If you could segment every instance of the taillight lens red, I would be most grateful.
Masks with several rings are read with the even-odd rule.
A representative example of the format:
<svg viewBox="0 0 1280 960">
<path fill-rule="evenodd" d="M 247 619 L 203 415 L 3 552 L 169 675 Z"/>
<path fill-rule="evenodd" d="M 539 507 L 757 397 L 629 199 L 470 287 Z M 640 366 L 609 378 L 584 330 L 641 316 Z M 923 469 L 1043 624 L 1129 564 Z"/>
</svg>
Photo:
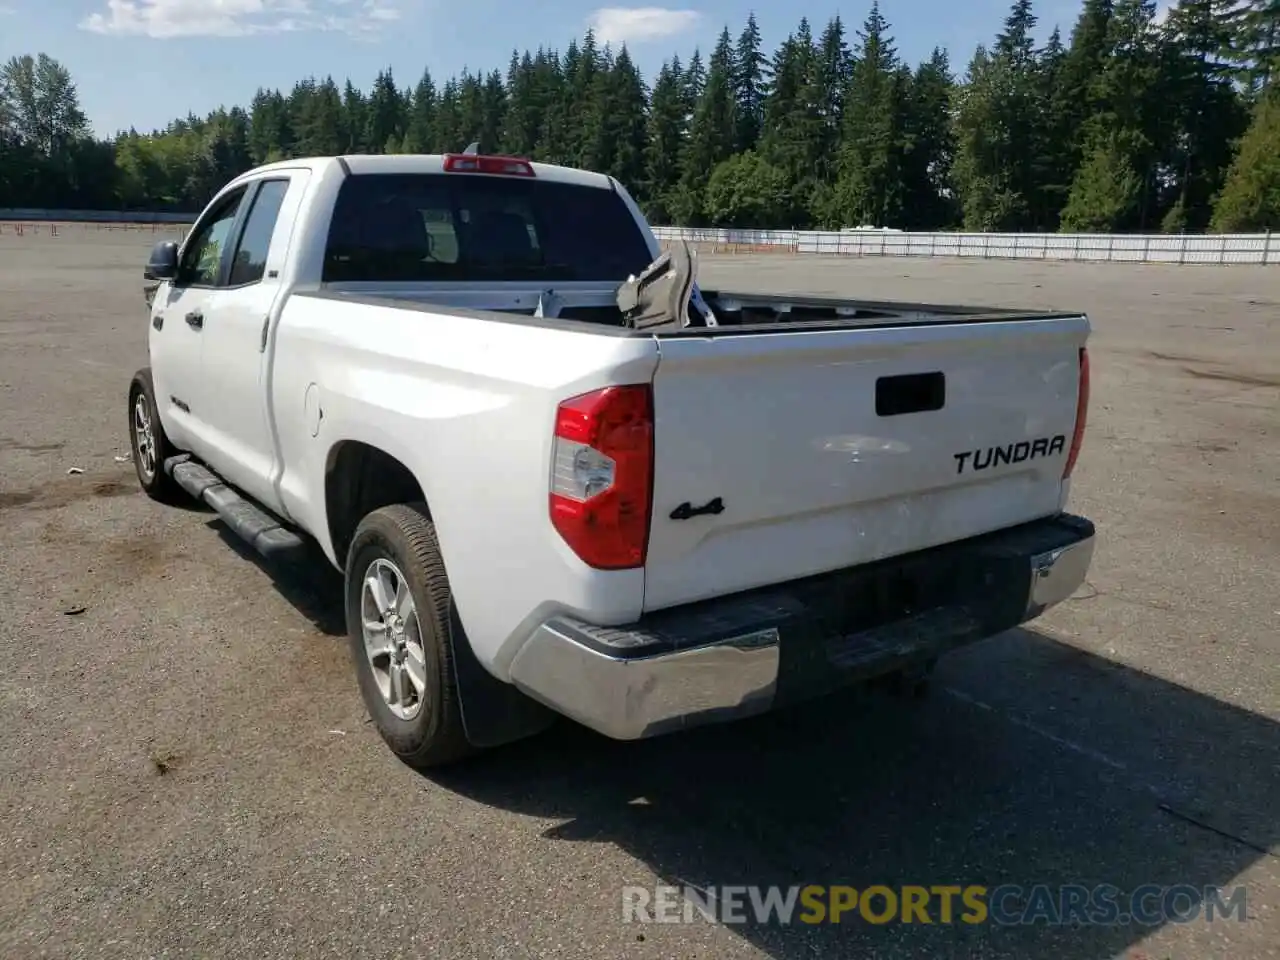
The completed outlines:
<svg viewBox="0 0 1280 960">
<path fill-rule="evenodd" d="M 521 158 L 487 155 L 483 156 L 467 154 L 446 154 L 443 163 L 445 172 L 467 172 L 531 177 L 535 177 L 535 170 L 529 161 Z"/>
<path fill-rule="evenodd" d="M 1090 395 L 1090 364 L 1087 348 L 1081 347 L 1079 353 L 1079 385 L 1075 426 L 1071 445 L 1063 474 L 1063 479 L 1069 478 L 1077 462 L 1086 427 Z"/>
<path fill-rule="evenodd" d="M 553 526 L 578 557 L 591 567 L 602 569 L 624 569 L 644 566 L 651 515 L 654 428 L 652 394 L 648 384 L 607 387 L 566 400 L 558 406 L 555 426 L 550 487 L 550 515 Z"/>
</svg>

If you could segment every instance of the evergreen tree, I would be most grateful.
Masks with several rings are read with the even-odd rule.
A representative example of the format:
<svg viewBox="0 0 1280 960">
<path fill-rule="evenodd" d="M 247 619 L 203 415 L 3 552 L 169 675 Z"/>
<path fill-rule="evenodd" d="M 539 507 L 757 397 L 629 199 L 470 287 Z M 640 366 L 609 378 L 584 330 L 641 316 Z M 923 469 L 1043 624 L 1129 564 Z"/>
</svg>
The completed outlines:
<svg viewBox="0 0 1280 960">
<path fill-rule="evenodd" d="M 1129 152 L 1116 136 L 1103 140 L 1095 140 L 1090 153 L 1075 179 L 1068 201 L 1062 215 L 1062 229 L 1069 232 L 1117 232 L 1134 214 L 1142 189 L 1142 182 L 1131 166 Z"/>
<path fill-rule="evenodd" d="M 483 141 L 483 137 L 486 120 L 486 108 L 483 81 L 479 74 L 472 74 L 464 70 L 458 90 L 457 99 L 458 138 L 453 144 L 447 143 L 442 147 L 447 151 L 461 151 L 474 142 L 479 142 L 481 152 L 492 152 L 496 147 L 496 143 Z"/>
<path fill-rule="evenodd" d="M 1153 0 L 1117 0 L 1108 30 L 1109 54 L 1095 83 L 1096 112 L 1083 127 L 1083 143 L 1092 154 L 1103 156 L 1117 151 L 1124 168 L 1134 173 L 1142 183 L 1138 201 L 1116 225 L 1116 230 L 1147 229 L 1160 205 L 1161 155 L 1176 136 L 1176 126 L 1170 122 L 1160 68 L 1161 49 L 1154 25 L 1155 9 Z"/>
<path fill-rule="evenodd" d="M 569 162 L 576 166 L 589 167 L 598 144 L 602 119 L 598 96 L 600 89 L 597 83 L 597 77 L 604 67 L 603 59 L 597 46 L 593 31 L 587 30 L 580 49 L 571 43 L 565 66 L 565 105 L 568 124 L 568 138 L 567 145 Z"/>
<path fill-rule="evenodd" d="M 773 57 L 770 70 L 772 82 L 764 104 L 765 127 L 760 142 L 759 153 L 766 163 L 782 170 L 789 188 L 788 207 L 782 220 L 789 226 L 810 221 L 817 181 L 816 172 L 821 154 L 823 121 L 814 98 L 817 81 L 816 57 L 807 20 L 802 20 L 798 31 L 785 40 Z"/>
<path fill-rule="evenodd" d="M 535 59 L 535 73 L 539 95 L 539 102 L 545 105 L 542 123 L 534 156 L 541 161 L 556 163 L 570 162 L 568 139 L 572 118 L 570 102 L 566 90 L 566 66 L 568 55 L 563 60 L 553 53 L 541 57 Z M 571 43 L 571 50 L 577 49 Z"/>
<path fill-rule="evenodd" d="M 507 96 L 501 73 L 493 69 L 485 78 L 481 99 L 481 117 L 479 129 L 479 139 L 485 149 L 496 152 L 501 149 L 507 106 Z"/>
<path fill-rule="evenodd" d="M 344 87 L 343 98 L 345 122 L 344 126 L 345 140 L 344 152 L 351 154 L 363 153 L 366 149 L 366 132 L 368 105 L 364 94 L 353 85 L 348 79 Z"/>
<path fill-rule="evenodd" d="M 304 155 L 309 156 L 315 155 L 308 138 L 311 132 L 308 119 L 313 109 L 313 103 L 317 90 L 317 84 L 314 77 L 308 77 L 295 83 L 286 101 L 285 119 L 289 132 L 288 156 Z M 191 122 L 188 129 L 195 132 L 198 122 Z"/>
<path fill-rule="evenodd" d="M 1237 74 L 1251 96 L 1257 97 L 1265 94 L 1280 75 L 1280 0 L 1242 0 L 1228 15 L 1232 35 L 1229 42 L 1229 56 L 1237 68 Z"/>
<path fill-rule="evenodd" d="M 1053 229 L 1057 224 L 1079 165 L 1079 153 L 1075 145 L 1075 133 L 1064 96 L 1068 54 L 1061 40 L 1060 31 L 1055 27 L 1043 49 L 1038 52 L 1037 75 L 1039 80 L 1037 99 L 1041 112 L 1035 131 L 1036 150 L 1034 154 L 1032 175 L 1038 186 L 1037 196 L 1039 209 L 1035 219 L 1046 229 Z"/>
<path fill-rule="evenodd" d="M 1032 35 L 1036 20 L 1029 0 L 1015 0 L 991 51 L 980 46 L 971 63 L 968 80 L 958 98 L 958 112 L 956 120 L 957 150 L 954 179 L 962 205 L 964 223 L 969 230 L 1043 230 L 1055 227 L 1059 210 L 1053 202 L 1062 185 L 1045 182 L 1062 164 L 1054 162 L 1053 126 L 1045 117 L 1052 111 L 1043 66 L 1036 54 Z M 1062 62 L 1061 54 L 1054 52 L 1055 65 Z"/>
<path fill-rule="evenodd" d="M 506 85 L 507 93 L 507 107 L 503 129 L 502 144 L 504 151 L 511 155 L 527 157 L 532 156 L 537 145 L 541 116 L 536 87 L 537 82 L 533 60 L 528 51 L 524 52 L 523 57 L 513 50 L 508 69 Z"/>
<path fill-rule="evenodd" d="M 250 110 L 249 147 L 254 164 L 260 164 L 283 158 L 294 146 L 287 105 L 280 91 L 266 91 L 260 88 L 253 99 Z"/>
<path fill-rule="evenodd" d="M 987 231 L 1009 229 L 1026 211 L 1026 203 L 1012 186 L 1010 174 L 1011 142 L 1002 121 L 1002 67 L 983 46 L 979 46 L 969 64 L 966 81 L 956 94 L 957 107 L 955 123 L 956 155 L 952 175 L 961 209 L 964 229 L 971 231 Z"/>
<path fill-rule="evenodd" d="M 1051 105 L 1054 116 L 1059 118 L 1067 138 L 1071 174 L 1078 167 L 1087 145 L 1088 135 L 1085 125 L 1098 106 L 1099 81 L 1110 59 L 1112 47 L 1111 26 L 1113 14 L 1113 0 L 1085 0 L 1070 39 L 1070 44 L 1060 68 Z"/>
<path fill-rule="evenodd" d="M 645 187 L 647 112 L 646 93 L 641 76 L 624 44 L 616 58 L 608 75 L 604 101 L 604 142 L 609 145 L 610 154 L 602 169 L 613 176 L 642 201 Z"/>
<path fill-rule="evenodd" d="M 1002 33 L 998 35 L 994 48 L 1003 91 L 1000 107 L 1000 119 L 1008 131 L 1010 152 L 1007 157 L 1009 183 L 1020 199 L 1022 214 L 1012 227 L 1023 230 L 1052 230 L 1056 225 L 1059 196 L 1045 196 L 1043 173 L 1054 166 L 1048 151 L 1045 119 L 1048 109 L 1041 74 L 1042 67 L 1034 48 L 1033 33 L 1037 20 L 1032 10 L 1031 0 L 1014 0 Z"/>
<path fill-rule="evenodd" d="M 468 133 L 464 130 L 460 107 L 459 81 L 455 78 L 450 78 L 443 86 L 437 102 L 435 121 L 435 130 L 433 141 L 436 149 L 441 152 L 455 152 L 464 148 L 469 144 Z"/>
<path fill-rule="evenodd" d="M 701 97 L 706 82 L 707 76 L 700 50 L 695 48 L 688 66 L 683 75 L 683 85 L 687 116 L 687 122 L 691 121 L 694 110 Z"/>
<path fill-rule="evenodd" d="M 403 146 L 407 153 L 433 153 L 436 118 L 436 89 L 429 70 L 424 70 L 421 78 L 415 88 L 412 99 L 408 123 L 406 128 Z"/>
<path fill-rule="evenodd" d="M 478 139 L 482 148 L 603 170 L 626 184 L 654 221 L 800 227 L 871 222 L 921 230 L 961 224 L 975 230 L 1184 230 L 1254 228 L 1272 225 L 1276 68 L 1280 42 L 1280 0 L 1180 0 L 1160 27 L 1155 22 L 1157 0 L 1082 0 L 1067 44 L 1055 29 L 1037 50 L 1031 0 L 1016 0 L 993 42 L 975 51 L 959 84 L 940 49 L 913 70 L 900 61 L 878 5 L 852 39 L 836 15 L 815 39 L 807 18 L 766 58 L 755 16 L 748 14 L 735 42 L 726 27 L 706 62 L 697 50 L 685 65 L 674 57 L 657 72 L 650 93 L 627 48 L 600 47 L 589 32 L 564 50 L 514 51 L 502 73 L 488 66 L 437 79 L 426 68 L 412 90 L 398 90 L 389 69 L 379 73 L 368 91 L 332 78 L 301 78 L 286 91 L 259 89 L 248 105 L 182 117 L 148 134 L 129 129 L 106 141 L 91 136 L 68 71 L 48 56 L 17 57 L 0 69 L 0 204 L 197 210 L 222 183 L 253 165 L 300 155 L 455 151 Z"/>
<path fill-rule="evenodd" d="M 764 118 L 763 108 L 765 92 L 765 58 L 761 51 L 761 38 L 754 12 L 748 14 L 747 23 L 737 41 L 734 57 L 734 87 L 737 124 L 735 152 L 743 152 L 753 149 L 759 140 Z"/>
<path fill-rule="evenodd" d="M 844 28 L 840 17 L 836 16 L 828 23 L 819 42 L 817 89 L 819 94 L 817 108 L 822 121 L 819 179 L 825 182 L 833 182 L 837 174 L 836 158 L 840 147 L 844 115 L 844 105 L 854 74 L 854 60 L 845 39 Z"/>
<path fill-rule="evenodd" d="M 300 96 L 294 125 L 295 147 L 298 153 L 311 156 L 329 156 L 343 152 L 343 112 L 341 95 L 335 81 L 329 77 L 319 85 L 310 84 L 305 87 Z"/>
<path fill-rule="evenodd" d="M 609 114 L 612 95 L 612 75 L 615 59 L 610 45 L 606 44 L 603 50 L 597 50 L 594 71 L 590 86 L 585 91 L 581 99 L 575 99 L 574 108 L 581 121 L 581 136 L 577 166 L 587 169 L 604 170 L 610 166 L 615 147 L 609 136 L 609 126 L 612 120 Z"/>
<path fill-rule="evenodd" d="M 844 225 L 896 226 L 903 207 L 903 111 L 906 92 L 888 25 L 879 11 L 878 0 L 874 0 L 871 9 L 858 35 L 859 41 L 852 72 L 852 81 L 844 107 L 843 141 L 839 159 L 839 177 L 835 193 L 836 209 Z"/>
<path fill-rule="evenodd" d="M 950 114 L 954 83 L 947 53 L 935 47 L 930 59 L 918 67 L 909 86 L 904 121 L 904 149 L 902 161 L 903 191 L 904 198 L 902 220 L 904 229 L 930 230 L 951 225 L 957 215 L 950 176 L 955 150 Z"/>
<path fill-rule="evenodd" d="M 734 74 L 733 47 L 727 27 L 722 32 L 711 56 L 707 73 L 695 106 L 682 159 L 682 177 L 676 201 L 676 214 L 686 221 L 695 225 L 704 221 L 704 192 L 709 172 L 733 154 L 737 133 L 736 101 L 733 88 Z"/>
<path fill-rule="evenodd" d="M 1214 211 L 1212 227 L 1217 232 L 1255 232 L 1280 228 L 1280 91 L 1268 90 L 1255 109 L 1251 124 L 1242 139 Z"/>
<path fill-rule="evenodd" d="M 647 129 L 647 142 L 645 150 L 645 208 L 648 216 L 661 224 L 672 220 L 672 196 L 680 177 L 679 159 L 685 153 L 685 96 L 681 66 L 678 57 L 660 68 L 653 87 Z"/>
<path fill-rule="evenodd" d="M 399 141 L 403 136 L 406 128 L 407 108 L 402 95 L 396 86 L 389 67 L 377 74 L 367 106 L 364 133 L 364 145 L 369 152 L 378 153 L 386 152 L 387 142 Z"/>
<path fill-rule="evenodd" d="M 1171 12 L 1166 23 L 1166 53 L 1163 66 L 1167 81 L 1166 92 L 1168 107 L 1176 114 L 1178 129 L 1168 159 L 1176 184 L 1173 202 L 1162 223 L 1165 232 L 1199 232 L 1206 228 L 1212 215 L 1212 199 L 1221 186 L 1231 159 L 1231 143 L 1242 134 L 1248 119 L 1232 82 L 1233 69 L 1228 61 L 1233 37 L 1230 14 L 1233 0 L 1181 0 Z"/>
</svg>

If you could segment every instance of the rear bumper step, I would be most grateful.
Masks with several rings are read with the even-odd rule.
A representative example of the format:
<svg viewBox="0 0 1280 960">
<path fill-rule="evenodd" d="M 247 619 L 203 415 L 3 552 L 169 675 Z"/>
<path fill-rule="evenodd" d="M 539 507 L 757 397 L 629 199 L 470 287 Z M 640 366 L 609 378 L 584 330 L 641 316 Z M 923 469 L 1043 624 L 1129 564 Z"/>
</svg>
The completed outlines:
<svg viewBox="0 0 1280 960">
<path fill-rule="evenodd" d="M 925 661 L 962 645 L 988 638 L 1036 617 L 1071 596 L 1084 582 L 1093 554 L 1094 526 L 1084 518 L 1062 515 L 886 561 L 654 613 L 627 627 L 600 627 L 563 615 L 541 624 L 519 650 L 511 666 L 512 683 L 534 698 L 611 738 L 637 739 L 689 727 L 762 713 L 784 703 L 805 699 Z"/>
<path fill-rule="evenodd" d="M 162 467 L 180 486 L 194 497 L 207 503 L 233 532 L 266 558 L 276 560 L 290 558 L 305 553 L 306 542 L 296 533 L 289 529 L 277 518 L 245 498 L 206 467 L 190 459 L 189 455 L 184 454 L 168 458 Z"/>
</svg>

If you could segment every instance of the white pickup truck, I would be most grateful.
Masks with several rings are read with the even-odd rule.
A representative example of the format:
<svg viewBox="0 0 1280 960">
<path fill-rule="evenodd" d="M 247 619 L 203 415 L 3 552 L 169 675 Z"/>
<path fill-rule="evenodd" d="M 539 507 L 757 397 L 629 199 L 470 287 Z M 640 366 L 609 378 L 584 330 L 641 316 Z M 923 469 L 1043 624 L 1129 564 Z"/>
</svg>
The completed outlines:
<svg viewBox="0 0 1280 960">
<path fill-rule="evenodd" d="M 347 626 L 363 699 L 386 744 L 410 765 L 431 766 L 539 731 L 561 714 L 614 738 L 631 739 L 743 716 L 873 678 L 918 678 L 943 652 L 1029 621 L 1079 588 L 1092 558 L 1094 525 L 1064 510 L 1087 416 L 1089 322 L 1083 314 L 698 291 L 687 250 L 664 254 L 628 191 L 606 175 L 469 152 L 442 156 L 356 156 L 285 161 L 249 171 L 220 190 L 181 244 L 158 243 L 143 274 L 150 283 L 149 365 L 132 379 L 128 402 L 134 464 L 142 488 L 156 500 L 198 496 L 265 557 L 323 555 L 344 574 Z"/>
</svg>

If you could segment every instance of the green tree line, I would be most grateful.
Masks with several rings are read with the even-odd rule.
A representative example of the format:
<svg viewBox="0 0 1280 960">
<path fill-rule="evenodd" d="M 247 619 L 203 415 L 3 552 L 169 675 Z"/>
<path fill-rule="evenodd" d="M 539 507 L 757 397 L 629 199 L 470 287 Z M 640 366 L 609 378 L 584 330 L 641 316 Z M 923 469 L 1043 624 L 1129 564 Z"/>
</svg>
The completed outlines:
<svg viewBox="0 0 1280 960">
<path fill-rule="evenodd" d="M 0 69 L 0 206 L 196 211 L 231 177 L 258 164 L 295 156 L 456 151 L 477 140 L 483 150 L 609 172 L 625 184 L 655 223 L 769 228 L 871 225 L 921 230 L 1145 232 L 1249 231 L 1280 225 L 1280 0 L 1182 0 L 1161 18 L 1153 0 L 1085 0 L 1067 40 L 1056 30 L 1038 46 L 1032 0 L 1015 0 L 997 33 L 958 69 L 942 47 L 916 66 L 904 62 L 877 2 L 853 32 L 836 16 L 819 31 L 804 18 L 772 54 L 766 52 L 753 14 L 735 37 L 726 26 L 708 55 L 674 56 L 646 83 L 625 47 L 601 46 L 590 32 L 564 49 L 514 52 L 507 67 L 437 80 L 429 70 L 403 89 L 387 68 L 367 91 L 329 77 L 300 79 L 290 91 L 260 89 L 250 103 L 177 120 L 150 134 L 131 129 L 106 142 L 92 137 L 69 71 L 47 55 L 15 57 Z"/>
</svg>

